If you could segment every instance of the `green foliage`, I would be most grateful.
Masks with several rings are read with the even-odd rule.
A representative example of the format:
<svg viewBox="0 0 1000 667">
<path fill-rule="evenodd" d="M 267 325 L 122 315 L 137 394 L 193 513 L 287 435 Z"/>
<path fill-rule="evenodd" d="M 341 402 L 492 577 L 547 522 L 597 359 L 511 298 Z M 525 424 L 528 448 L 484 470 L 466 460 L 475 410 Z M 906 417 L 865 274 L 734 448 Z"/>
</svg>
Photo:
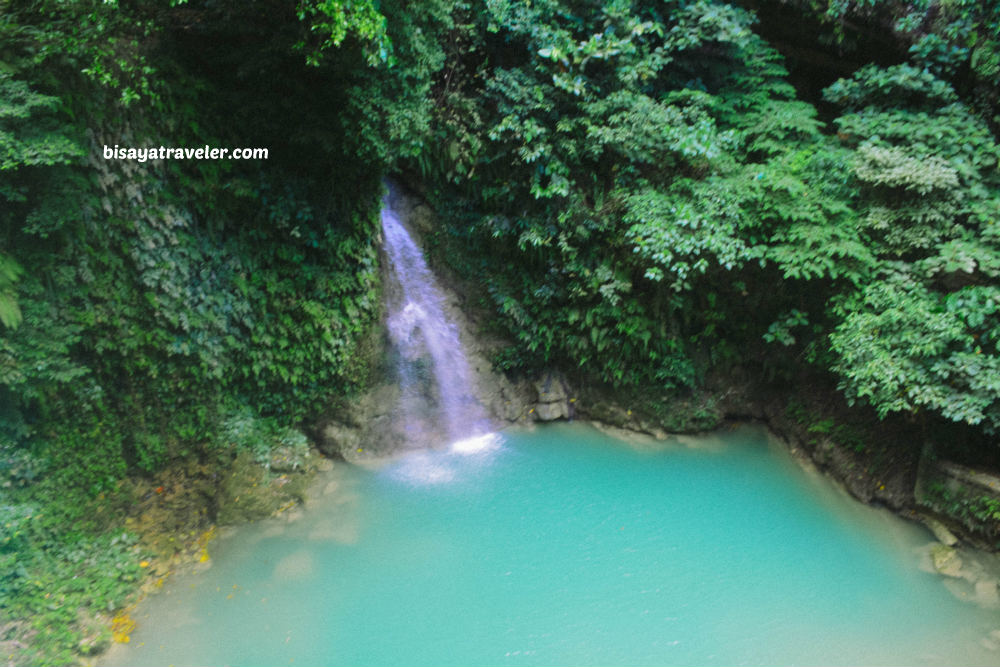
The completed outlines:
<svg viewBox="0 0 1000 667">
<path fill-rule="evenodd" d="M 518 367 L 569 361 L 607 382 L 625 384 L 638 382 L 641 376 L 628 365 L 631 358 L 644 357 L 652 361 L 641 372 L 644 380 L 668 386 L 690 381 L 692 371 L 678 351 L 677 340 L 653 319 L 647 307 L 628 296 L 633 290 L 631 279 L 616 261 L 578 253 L 573 245 L 582 238 L 605 237 L 610 227 L 604 218 L 575 219 L 567 213 L 560 221 L 560 229 L 546 230 L 554 236 L 542 238 L 532 227 L 517 235 L 509 235 L 506 221 L 496 220 L 481 229 L 495 239 L 507 236 L 507 241 L 525 248 L 534 247 L 541 251 L 553 244 L 561 262 L 553 260 L 541 284 L 530 276 L 497 274 L 489 284 L 489 293 L 501 314 L 516 323 L 515 333 L 523 356 L 517 363 Z M 505 362 L 509 368 L 513 361 L 509 356 Z"/>
<path fill-rule="evenodd" d="M 999 248 L 994 230 L 999 209 L 998 147 L 985 123 L 961 103 L 948 85 L 925 70 L 917 76 L 903 67 L 882 71 L 872 67 L 858 71 L 850 82 L 839 82 L 826 91 L 827 98 L 844 102 L 853 111 L 837 120 L 841 135 L 856 147 L 853 170 L 860 183 L 859 221 L 875 243 L 876 253 L 882 258 L 877 279 L 840 301 L 834 311 L 840 321 L 830 335 L 831 349 L 839 356 L 832 367 L 840 374 L 849 397 L 870 401 L 882 415 L 895 411 L 932 410 L 952 420 L 995 429 L 998 423 L 997 391 L 1000 386 L 1000 359 L 993 341 L 995 281 Z"/>
<path fill-rule="evenodd" d="M 792 333 L 792 329 L 798 327 L 805 326 L 809 324 L 808 314 L 796 309 L 791 309 L 768 327 L 767 332 L 762 336 L 765 341 L 770 343 L 777 342 L 785 346 L 789 346 L 795 344 L 796 340 Z"/>
<path fill-rule="evenodd" d="M 5 327 L 15 329 L 21 322 L 23 317 L 16 299 L 15 286 L 23 271 L 22 267 L 9 257 L 0 254 L 0 321 Z"/>
<path fill-rule="evenodd" d="M 851 78 L 838 80 L 824 91 L 824 97 L 829 101 L 849 110 L 853 110 L 871 106 L 878 108 L 905 107 L 909 109 L 934 108 L 957 102 L 958 96 L 950 85 L 926 70 L 907 64 L 902 64 L 883 69 L 873 65 L 866 66 L 857 71 Z"/>
<path fill-rule="evenodd" d="M 11 43 L 26 81 L 69 76 L 66 100 L 33 92 L 33 85 L 2 75 L 0 117 L 5 156 L 0 185 L 14 203 L 0 214 L 4 247 L 0 305 L 7 331 L 0 334 L 0 392 L 10 401 L 0 426 L 13 446 L 77 460 L 81 473 L 65 482 L 98 494 L 129 468 L 153 471 L 172 459 L 196 453 L 217 438 L 225 406 L 234 400 L 293 422 L 315 411 L 324 401 L 365 381 L 354 349 L 379 307 L 373 226 L 379 191 L 378 172 L 356 173 L 336 195 L 305 185 L 294 173 L 272 176 L 263 164 L 147 163 L 142 165 L 102 160 L 100 141 L 145 146 L 156 133 L 152 120 L 173 133 L 173 143 L 234 145 L 246 136 L 226 138 L 229 121 L 211 115 L 210 87 L 180 72 L 175 85 L 136 105 L 123 131 L 121 118 L 107 119 L 103 108 L 113 81 L 94 89 L 90 79 L 66 74 L 65 61 L 86 62 L 96 47 L 90 29 L 104 31 L 107 43 L 170 30 L 173 9 L 101 7 L 82 1 L 53 9 L 47 20 L 23 10 L 4 28 L 18 39 Z M 72 45 L 61 59 L 51 52 L 31 58 L 23 37 L 43 33 L 46 44 Z M 85 129 L 88 134 L 89 165 L 77 164 Z M 277 41 L 297 32 L 294 15 L 289 28 L 274 33 Z M 122 67 L 141 60 L 146 47 L 136 49 Z M 90 11 L 78 30 L 68 21 Z M 380 139 L 373 128 L 369 144 Z M 37 269 L 21 276 L 24 265 Z"/>
<path fill-rule="evenodd" d="M 51 113 L 59 105 L 59 100 L 54 97 L 40 94 L 31 90 L 26 82 L 13 79 L 8 73 L 0 71 L 0 171 L 29 166 L 63 164 L 82 154 L 81 148 L 54 120 Z M 7 187 L 0 187 L 0 194 L 11 200 L 13 193 Z"/>
<path fill-rule="evenodd" d="M 395 62 L 392 52 L 392 44 L 387 33 L 387 20 L 379 11 L 378 3 L 371 0 L 301 0 L 297 10 L 299 20 L 308 22 L 310 31 L 319 37 L 319 43 L 308 55 L 308 62 L 312 65 L 319 65 L 323 51 L 333 47 L 339 47 L 349 35 L 354 35 L 364 44 L 365 56 L 370 65 L 385 63 L 391 64 Z M 301 43 L 300 48 L 305 48 L 305 43 Z"/>
<path fill-rule="evenodd" d="M 386 32 L 391 42 L 396 64 L 388 68 L 353 68 L 343 82 L 347 102 L 337 112 L 335 122 L 341 126 L 343 134 L 347 139 L 341 159 L 388 166 L 397 160 L 416 157 L 427 143 L 434 101 L 431 94 L 432 76 L 445 66 L 444 46 L 436 37 L 454 28 L 449 0 L 435 0 L 409 4 L 400 0 L 384 0 L 380 5 L 380 11 L 394 19 L 386 25 Z M 339 76 L 345 76 L 335 68 L 332 73 Z"/>
<path fill-rule="evenodd" d="M 901 108 L 883 109 L 868 107 L 841 117 L 837 122 L 842 136 L 859 145 L 858 175 L 870 185 L 868 196 L 879 201 L 877 213 L 889 216 L 892 209 L 906 211 L 906 218 L 933 225 L 955 221 L 978 225 L 995 220 L 998 209 L 996 166 L 1000 157 L 997 144 L 985 123 L 962 104 L 950 104 L 931 110 L 916 112 Z M 911 196 L 914 191 L 922 195 L 919 199 Z"/>
<path fill-rule="evenodd" d="M 867 240 L 859 231 L 855 212 L 849 204 L 854 193 L 845 164 L 845 154 L 828 145 L 818 149 L 806 149 L 783 157 L 759 171 L 756 185 L 758 208 L 763 222 L 771 224 L 774 230 L 767 246 L 763 251 L 765 260 L 777 266 L 786 280 L 846 280 L 856 284 L 866 279 L 875 260 Z"/>
<path fill-rule="evenodd" d="M 29 627 L 20 629 L 24 638 L 31 637 L 31 642 L 20 649 L 16 664 L 55 665 L 74 664 L 81 655 L 109 642 L 110 630 L 82 622 L 86 616 L 108 615 L 122 608 L 143 574 L 135 549 L 136 538 L 126 532 L 97 536 L 82 534 L 67 536 L 61 525 L 30 504 L 0 505 L 0 526 L 4 527 L 0 541 L 0 603 L 10 620 L 23 619 Z M 7 627 L 8 632 L 19 627 L 15 624 Z"/>
<path fill-rule="evenodd" d="M 967 288 L 945 296 L 927 288 L 905 271 L 897 270 L 865 288 L 855 302 L 844 303 L 844 320 L 830 335 L 831 346 L 840 356 L 835 368 L 844 378 L 844 387 L 850 397 L 869 399 L 882 415 L 895 411 L 914 411 L 919 408 L 932 409 L 953 420 L 995 428 L 1000 424 L 1000 369 L 995 342 L 998 322 L 995 316 L 1000 293 L 997 289 Z"/>
<path fill-rule="evenodd" d="M 619 91 L 583 108 L 588 117 L 587 133 L 588 149 L 597 160 L 610 153 L 635 164 L 657 165 L 666 168 L 682 163 L 705 165 L 731 150 L 735 143 L 735 131 L 720 132 L 713 118 L 697 104 L 681 105 L 668 105 L 641 94 Z"/>
<path fill-rule="evenodd" d="M 879 147 L 867 143 L 859 148 L 855 173 L 863 181 L 875 187 L 882 187 L 901 190 L 924 197 L 936 191 L 945 194 L 953 191 L 958 185 L 957 171 L 943 158 L 936 156 L 910 156 L 904 149 Z"/>
<path fill-rule="evenodd" d="M 476 258 L 461 265 L 481 282 L 518 348 L 503 354 L 502 366 L 521 368 L 556 363 L 580 367 L 588 376 L 617 386 L 650 382 L 660 386 L 690 386 L 709 363 L 731 362 L 747 337 L 760 341 L 781 313 L 796 312 L 816 325 L 802 329 L 802 344 L 815 344 L 822 333 L 826 295 L 779 290 L 748 318 L 727 311 L 778 273 L 789 281 L 860 285 L 877 262 L 851 204 L 859 192 L 848 149 L 825 137 L 814 107 L 796 99 L 779 55 L 751 31 L 752 15 L 720 2 L 696 2 L 660 9 L 639 2 L 602 4 L 547 2 L 533 4 L 489 3 L 484 28 L 499 36 L 476 44 L 475 53 L 486 52 L 480 64 L 463 66 L 480 71 L 487 103 L 474 106 L 485 127 L 470 144 L 469 181 L 450 191 L 443 182 L 438 193 L 457 198 L 444 206 L 460 209 L 452 239 Z M 448 99 L 470 99 L 479 84 L 468 81 L 465 93 Z M 457 112 L 444 110 L 440 118 L 454 118 Z"/>
<path fill-rule="evenodd" d="M 634 254 L 650 261 L 654 265 L 646 270 L 645 277 L 655 281 L 663 280 L 665 274 L 670 276 L 669 286 L 677 291 L 693 288 L 695 274 L 705 274 L 712 267 L 720 266 L 731 271 L 757 255 L 740 237 L 737 230 L 741 220 L 741 212 L 729 193 L 714 178 L 703 181 L 679 181 L 668 191 L 657 191 L 651 188 L 642 189 L 627 195 L 623 222 L 627 223 L 626 238 L 634 245 Z"/>
<path fill-rule="evenodd" d="M 6 54 L 8 64 L 30 71 L 46 71 L 48 83 L 54 73 L 80 73 L 92 84 L 100 87 L 107 95 L 106 102 L 126 107 L 141 99 L 155 103 L 158 98 L 156 71 L 146 57 L 144 43 L 153 38 L 158 27 L 153 17 L 160 2 L 144 3 L 143 8 L 133 7 L 131 12 L 120 8 L 117 1 L 87 0 L 30 0 L 25 2 L 12 2 L 0 27 L 0 35 L 12 48 Z"/>
<path fill-rule="evenodd" d="M 275 449 L 281 449 L 285 456 L 293 460 L 288 465 L 299 466 L 308 453 L 308 441 L 302 433 L 285 425 L 275 418 L 256 418 L 250 410 L 243 409 L 226 418 L 223 422 L 220 434 L 221 441 L 234 448 L 236 452 L 248 452 L 259 466 L 269 469 Z"/>
<path fill-rule="evenodd" d="M 895 0 L 765 0 L 765 4 L 780 7 L 784 17 L 796 21 L 795 8 L 808 21 L 819 20 L 824 26 L 824 34 L 819 34 L 819 41 L 835 44 L 841 53 L 855 51 L 876 44 L 884 45 L 881 51 L 890 58 L 908 55 L 909 63 L 887 69 L 877 77 L 882 87 L 879 95 L 891 105 L 919 106 L 919 102 L 907 95 L 906 88 L 932 76 L 962 83 L 978 112 L 996 124 L 1000 119 L 1000 19 L 995 3 L 970 0 L 899 2 Z M 900 98 L 894 100 L 887 95 L 894 79 L 903 84 Z M 873 65 L 868 67 L 868 74 L 879 69 Z"/>
<path fill-rule="evenodd" d="M 480 25 L 492 37 L 475 42 L 461 68 L 480 73 L 446 99 L 475 112 L 482 131 L 467 123 L 461 129 L 464 184 L 453 190 L 454 174 L 438 184 L 438 194 L 457 210 L 451 242 L 473 256 L 459 265 L 484 285 L 506 331 L 519 343 L 500 360 L 507 369 L 565 363 L 611 384 L 689 385 L 710 364 L 726 361 L 741 346 L 769 356 L 788 346 L 840 376 L 847 396 L 872 403 L 879 413 L 930 411 L 952 420 L 993 428 L 996 373 L 991 289 L 999 268 L 997 221 L 1000 217 L 997 145 L 989 126 L 948 80 L 976 50 L 971 40 L 992 25 L 974 6 L 958 3 L 934 19 L 917 7 L 898 30 L 912 31 L 913 61 L 884 68 L 871 64 L 826 88 L 824 99 L 842 110 L 829 133 L 811 104 L 796 99 L 780 56 L 750 30 L 754 17 L 719 1 L 684 3 L 657 8 L 642 2 L 568 3 L 549 0 L 531 5 L 491 1 Z M 893 3 L 830 2 L 810 7 L 831 21 L 899 15 Z M 941 31 L 919 35 L 917 13 Z M 963 303 L 975 324 L 968 323 L 946 304 Z M 455 118 L 459 112 L 446 107 L 438 118 Z M 745 298 L 756 305 L 752 313 L 740 309 Z M 765 366 L 790 370 L 792 366 L 765 361 Z M 763 349 L 748 341 L 782 344 Z"/>
<path fill-rule="evenodd" d="M 972 530 L 995 540 L 1000 536 L 1000 500 L 993 496 L 977 493 L 966 487 L 955 488 L 946 482 L 935 481 L 927 485 L 925 492 L 927 502 L 946 514 L 959 520 Z"/>
<path fill-rule="evenodd" d="M 279 450 L 285 466 L 304 460 L 308 443 L 294 426 L 367 383 L 372 327 L 380 310 L 377 221 L 382 172 L 397 154 L 416 154 L 426 137 L 430 77 L 443 60 L 435 35 L 448 4 L 381 8 L 409 16 L 392 26 L 371 24 L 375 3 L 312 3 L 317 46 L 331 47 L 309 68 L 294 47 L 305 29 L 295 14 L 252 3 L 104 2 L 10 2 L 0 22 L 0 199 L 0 448 L 0 493 L 4 493 L 0 557 L 0 606 L 16 620 L 26 664 L 68 664 L 106 643 L 96 628 L 81 627 L 80 617 L 117 610 L 138 579 L 138 557 L 119 526 L 99 524 L 86 508 L 116 491 L 125 475 L 150 475 L 179 460 L 219 461 L 245 449 L 266 468 Z M 129 146 L 267 146 L 271 160 L 234 162 L 180 161 L 136 163 L 102 158 L 102 144 Z M 371 48 L 390 47 L 407 62 L 373 69 Z"/>
</svg>

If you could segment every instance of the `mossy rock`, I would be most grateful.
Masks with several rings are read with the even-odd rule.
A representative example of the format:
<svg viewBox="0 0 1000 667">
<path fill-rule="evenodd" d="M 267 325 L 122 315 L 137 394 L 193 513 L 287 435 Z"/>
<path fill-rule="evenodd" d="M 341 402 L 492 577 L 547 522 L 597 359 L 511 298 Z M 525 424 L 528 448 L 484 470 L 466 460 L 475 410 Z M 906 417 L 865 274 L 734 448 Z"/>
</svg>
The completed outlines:
<svg viewBox="0 0 1000 667">
<path fill-rule="evenodd" d="M 223 478 L 220 484 L 216 519 L 219 524 L 226 525 L 246 523 L 269 516 L 277 510 L 287 498 L 266 470 L 258 464 L 250 454 L 243 452 L 236 457 L 230 469 Z"/>
<path fill-rule="evenodd" d="M 640 409 L 644 412 L 651 414 L 652 418 L 666 431 L 676 433 L 696 433 L 714 430 L 721 426 L 724 416 L 715 399 L 711 396 L 699 396 L 681 399 L 674 399 L 667 396 L 658 401 L 640 401 Z"/>
<path fill-rule="evenodd" d="M 312 476 L 313 466 L 307 466 L 294 473 L 272 474 L 257 463 L 249 453 L 243 452 L 238 455 L 221 482 L 217 499 L 217 522 L 221 525 L 241 524 L 265 518 L 290 505 L 302 502 L 306 488 Z M 308 457 L 309 463 L 314 458 Z"/>
<path fill-rule="evenodd" d="M 133 479 L 123 484 L 114 505 L 129 500 L 126 527 L 140 535 L 145 548 L 158 558 L 168 559 L 186 549 L 186 543 L 201 532 L 211 523 L 217 488 L 214 471 L 209 467 L 191 461 L 164 469 L 151 479 Z M 95 506 L 95 514 L 103 509 L 99 506 Z"/>
<path fill-rule="evenodd" d="M 270 471 L 274 473 L 295 473 L 305 471 L 310 465 L 311 451 L 306 447 L 285 446 L 274 449 L 271 453 L 268 464 Z"/>
</svg>

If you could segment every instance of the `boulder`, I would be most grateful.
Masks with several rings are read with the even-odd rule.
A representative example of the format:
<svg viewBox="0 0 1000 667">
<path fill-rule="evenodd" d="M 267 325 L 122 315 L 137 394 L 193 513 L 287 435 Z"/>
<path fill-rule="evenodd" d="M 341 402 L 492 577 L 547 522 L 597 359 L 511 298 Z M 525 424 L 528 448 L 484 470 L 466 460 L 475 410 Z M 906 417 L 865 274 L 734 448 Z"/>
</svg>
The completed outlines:
<svg viewBox="0 0 1000 667">
<path fill-rule="evenodd" d="M 569 397 L 566 389 L 566 385 L 560 374 L 549 371 L 533 384 L 538 397 L 536 405 L 532 413 L 533 417 L 539 421 L 551 421 L 568 418 L 572 415 Z"/>
<path fill-rule="evenodd" d="M 957 537 L 941 522 L 931 517 L 925 515 L 920 517 L 923 522 L 932 532 L 937 540 L 946 546 L 953 547 L 958 543 Z"/>
<path fill-rule="evenodd" d="M 568 397 L 561 377 L 558 374 L 548 371 L 545 376 L 534 383 L 538 398 L 538 403 L 550 403 L 566 401 Z"/>
<path fill-rule="evenodd" d="M 324 455 L 343 458 L 347 452 L 356 451 L 360 446 L 361 438 L 359 429 L 334 421 L 327 421 L 319 431 L 316 446 Z"/>
<path fill-rule="evenodd" d="M 285 505 L 300 501 L 303 490 L 308 481 L 308 475 L 297 475 L 273 477 L 246 452 L 239 454 L 233 462 L 231 469 L 221 478 L 216 499 L 217 505 L 216 521 L 220 525 L 236 525 L 261 519 L 271 515 Z"/>
<path fill-rule="evenodd" d="M 542 421 L 552 421 L 560 419 L 565 419 L 569 417 L 569 411 L 567 403 L 563 401 L 564 402 L 540 403 L 535 408 L 534 414 L 537 420 Z"/>
<path fill-rule="evenodd" d="M 955 577 L 961 577 L 962 561 L 954 548 L 940 543 L 935 543 L 931 548 L 930 553 L 934 567 L 938 572 L 946 576 Z"/>
</svg>

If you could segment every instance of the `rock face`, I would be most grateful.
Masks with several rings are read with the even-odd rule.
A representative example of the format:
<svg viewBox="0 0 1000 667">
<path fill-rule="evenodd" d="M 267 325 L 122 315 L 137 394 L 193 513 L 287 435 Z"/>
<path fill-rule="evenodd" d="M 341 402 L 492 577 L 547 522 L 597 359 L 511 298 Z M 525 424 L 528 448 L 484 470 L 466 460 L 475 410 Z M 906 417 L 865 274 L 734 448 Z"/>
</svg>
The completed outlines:
<svg viewBox="0 0 1000 667">
<path fill-rule="evenodd" d="M 313 426 L 311 433 L 318 449 L 326 456 L 356 462 L 388 455 L 406 446 L 407 434 L 402 432 L 392 417 L 399 400 L 400 391 L 397 383 L 383 382 L 343 405 L 333 409 Z"/>
<path fill-rule="evenodd" d="M 233 462 L 230 468 L 220 479 L 216 499 L 216 520 L 219 525 L 234 525 L 253 521 L 270 516 L 283 507 L 296 504 L 302 501 L 304 492 L 312 478 L 314 467 L 311 461 L 307 460 L 285 472 L 272 469 L 272 473 L 282 473 L 277 476 L 271 474 L 247 453 L 240 453 Z"/>
<path fill-rule="evenodd" d="M 972 532 L 980 532 L 993 542 L 1000 536 L 1000 522 L 989 508 L 1000 506 L 1000 479 L 997 475 L 940 459 L 934 453 L 930 442 L 924 445 L 914 489 L 914 498 L 919 505 L 941 516 L 948 518 Z"/>
<path fill-rule="evenodd" d="M 357 449 L 361 446 L 361 429 L 356 426 L 350 426 L 331 419 L 323 424 L 320 428 L 316 444 L 318 448 L 324 455 L 334 457 L 344 457 L 345 453 Z"/>
<path fill-rule="evenodd" d="M 537 401 L 531 413 L 537 421 L 552 421 L 560 419 L 567 419 L 572 416 L 570 398 L 567 391 L 565 382 L 561 375 L 552 371 L 548 371 L 539 379 L 532 384 L 537 395 Z"/>
</svg>

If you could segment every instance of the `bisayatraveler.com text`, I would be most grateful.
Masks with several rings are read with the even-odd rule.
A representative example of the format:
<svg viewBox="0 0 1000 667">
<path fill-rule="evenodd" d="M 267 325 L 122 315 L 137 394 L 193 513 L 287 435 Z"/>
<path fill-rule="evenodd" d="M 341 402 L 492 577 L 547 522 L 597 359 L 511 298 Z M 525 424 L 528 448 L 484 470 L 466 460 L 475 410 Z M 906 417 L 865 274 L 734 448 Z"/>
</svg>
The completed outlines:
<svg viewBox="0 0 1000 667">
<path fill-rule="evenodd" d="M 220 148 L 207 146 L 196 148 L 179 148 L 162 146 L 156 147 L 121 147 L 117 144 L 112 147 L 103 145 L 103 159 L 130 160 L 141 162 L 149 160 L 168 160 L 175 159 L 198 160 L 268 160 L 268 148 Z"/>
</svg>

